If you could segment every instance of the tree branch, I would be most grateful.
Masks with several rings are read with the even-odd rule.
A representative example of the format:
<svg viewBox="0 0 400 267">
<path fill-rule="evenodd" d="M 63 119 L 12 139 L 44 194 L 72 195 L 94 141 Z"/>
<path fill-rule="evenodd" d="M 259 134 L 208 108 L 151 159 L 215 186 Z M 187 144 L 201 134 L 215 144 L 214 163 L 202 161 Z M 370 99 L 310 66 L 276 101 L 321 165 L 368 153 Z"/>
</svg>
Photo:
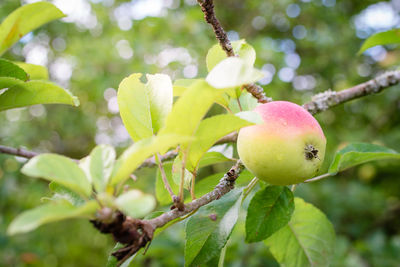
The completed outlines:
<svg viewBox="0 0 400 267">
<path fill-rule="evenodd" d="M 315 114 L 326 110 L 332 107 L 351 100 L 365 96 L 378 93 L 387 88 L 393 85 L 400 83 L 400 71 L 389 71 L 377 77 L 366 82 L 344 90 L 338 92 L 329 90 L 322 93 L 316 95 L 312 97 L 312 101 L 304 104 L 303 107 L 308 110 L 311 114 Z"/>
<path fill-rule="evenodd" d="M 163 214 L 158 217 L 148 220 L 144 220 L 141 222 L 150 224 L 154 229 L 159 228 L 171 221 L 187 214 L 215 200 L 220 198 L 227 193 L 233 189 L 236 180 L 239 176 L 244 167 L 244 166 L 239 159 L 236 164 L 224 175 L 214 190 L 210 192 L 198 199 L 196 199 L 189 203 L 185 205 L 184 211 L 180 211 L 177 209 L 167 212 Z"/>
<path fill-rule="evenodd" d="M 26 158 L 30 158 L 34 157 L 40 153 L 30 151 L 20 148 L 14 148 L 1 145 L 0 146 L 0 153 L 4 154 L 8 154 Z"/>
<path fill-rule="evenodd" d="M 213 0 L 197 0 L 204 14 L 205 21 L 211 25 L 215 34 L 215 36 L 222 48 L 226 53 L 228 57 L 236 56 L 230 41 L 215 14 Z M 265 103 L 270 102 L 273 100 L 267 97 L 264 92 L 263 88 L 255 84 L 247 84 L 243 87 L 257 99 L 259 103 Z"/>
</svg>

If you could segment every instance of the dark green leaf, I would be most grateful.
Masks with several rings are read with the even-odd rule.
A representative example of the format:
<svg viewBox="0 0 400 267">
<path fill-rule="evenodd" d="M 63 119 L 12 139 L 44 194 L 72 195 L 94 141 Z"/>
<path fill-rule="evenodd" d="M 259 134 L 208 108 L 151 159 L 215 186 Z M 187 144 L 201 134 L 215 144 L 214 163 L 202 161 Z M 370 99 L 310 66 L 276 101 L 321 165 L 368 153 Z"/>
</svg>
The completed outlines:
<svg viewBox="0 0 400 267">
<path fill-rule="evenodd" d="M 3 21 L 0 25 L 0 55 L 2 54 L 23 36 L 33 30 L 53 20 L 58 19 L 64 17 L 64 14 L 57 8 L 53 4 L 46 2 L 39 2 L 36 3 L 25 5 L 17 9 L 8 16 Z"/>
<path fill-rule="evenodd" d="M 368 49 L 375 46 L 379 45 L 396 44 L 400 43 L 400 29 L 393 29 L 391 30 L 377 33 L 371 36 L 364 42 L 362 46 L 358 52 L 358 54 L 361 54 Z"/>
<path fill-rule="evenodd" d="M 10 61 L 3 59 L 0 58 L 0 77 L 10 77 L 18 79 L 24 81 L 28 80 L 28 75 L 22 68 L 15 64 Z"/>
<path fill-rule="evenodd" d="M 197 213 L 190 217 L 186 225 L 185 263 L 185 266 L 197 266 L 207 262 L 220 254 L 221 250 L 225 245 L 236 223 L 240 207 L 242 196 L 242 189 L 235 189 L 224 196 L 220 199 L 200 208 Z"/>
<path fill-rule="evenodd" d="M 283 266 L 291 267 L 304 266 L 328 266 L 333 255 L 335 240 L 335 233 L 332 225 L 323 213 L 312 205 L 299 198 L 295 198 L 295 210 L 289 223 L 264 241 L 277 261 Z"/>
<path fill-rule="evenodd" d="M 328 172 L 332 174 L 336 174 L 338 172 L 353 166 L 361 164 L 369 161 L 385 159 L 400 159 L 400 153 L 388 148 L 373 144 L 363 143 L 354 143 L 347 146 L 336 153 L 334 159 L 331 164 Z"/>
<path fill-rule="evenodd" d="M 161 206 L 164 206 L 169 204 L 173 202 L 169 193 L 165 187 L 161 176 L 161 172 L 158 168 L 157 172 L 156 183 L 156 187 L 155 189 L 156 193 L 156 197 Z M 172 163 L 168 162 L 169 163 L 163 163 L 163 166 L 166 173 L 167 180 L 172 189 L 175 194 L 179 191 L 179 187 L 174 181 L 172 177 Z"/>
<path fill-rule="evenodd" d="M 294 210 L 294 201 L 292 192 L 285 186 L 267 186 L 267 187 L 257 192 L 250 202 L 248 209 L 246 220 L 246 242 L 256 242 L 264 240 L 283 227 L 288 223 Z"/>
<path fill-rule="evenodd" d="M 87 197 L 91 195 L 92 190 L 91 185 L 88 179 L 85 174 L 79 166 L 73 161 L 69 158 L 60 155 L 54 154 L 41 154 L 29 160 L 20 171 L 26 175 L 39 178 L 39 177 L 43 178 L 47 180 L 56 182 L 70 189 Z"/>
</svg>

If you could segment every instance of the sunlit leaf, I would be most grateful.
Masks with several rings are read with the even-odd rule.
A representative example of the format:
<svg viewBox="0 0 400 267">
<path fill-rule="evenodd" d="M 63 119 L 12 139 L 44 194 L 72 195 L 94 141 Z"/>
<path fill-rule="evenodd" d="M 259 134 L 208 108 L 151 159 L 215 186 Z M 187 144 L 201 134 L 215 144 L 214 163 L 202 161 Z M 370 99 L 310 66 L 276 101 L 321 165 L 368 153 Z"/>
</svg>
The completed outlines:
<svg viewBox="0 0 400 267">
<path fill-rule="evenodd" d="M 208 85 L 205 81 L 201 80 L 191 85 L 177 101 L 174 105 L 170 114 L 168 115 L 165 127 L 160 132 L 160 134 L 172 134 L 170 133 L 189 136 L 193 135 L 203 117 L 214 102 L 216 98 L 220 93 L 216 90 Z"/>
<path fill-rule="evenodd" d="M 139 218 L 149 213 L 154 209 L 156 205 L 156 201 L 154 197 L 149 194 L 145 194 L 138 190 L 131 190 L 124 193 L 117 198 L 115 202 L 118 208 L 127 215 L 133 218 Z"/>
<path fill-rule="evenodd" d="M 127 179 L 132 172 L 137 169 L 141 163 L 149 157 L 157 153 L 164 154 L 169 148 L 177 146 L 179 144 L 183 144 L 193 139 L 190 137 L 172 134 L 166 134 L 164 135 L 160 135 L 140 140 L 141 141 L 136 142 L 123 152 L 116 162 L 111 180 L 111 185 L 114 185 L 118 183 L 122 182 Z"/>
<path fill-rule="evenodd" d="M 242 195 L 242 189 L 234 189 L 220 199 L 200 208 L 195 214 L 188 219 L 186 226 L 185 262 L 185 266 L 198 266 L 209 261 L 220 254 L 221 250 L 225 245 L 229 238 L 238 218 Z"/>
<path fill-rule="evenodd" d="M 175 184 L 180 185 L 181 178 L 182 174 L 182 161 L 180 157 L 178 155 L 174 160 L 172 167 L 172 177 Z M 190 189 L 191 181 L 193 176 L 191 172 L 189 172 L 185 167 L 184 172 L 184 188 L 188 190 Z"/>
<path fill-rule="evenodd" d="M 200 161 L 198 165 L 200 169 L 201 168 L 206 166 L 215 164 L 229 161 L 233 161 L 233 159 L 229 158 L 226 157 L 226 156 L 219 152 L 211 151 L 212 152 L 207 152 L 202 156 Z"/>
<path fill-rule="evenodd" d="M 73 205 L 66 201 L 57 203 L 49 203 L 24 212 L 17 216 L 11 223 L 8 228 L 7 233 L 11 235 L 28 232 L 35 229 L 40 226 L 49 223 L 67 219 L 80 217 L 85 218 L 92 218 L 95 212 L 99 207 L 96 201 L 92 200 L 78 207 Z"/>
<path fill-rule="evenodd" d="M 255 242 L 264 240 L 283 227 L 288 223 L 294 210 L 294 200 L 292 192 L 285 186 L 268 186 L 263 189 L 258 191 L 251 200 L 248 209 L 246 219 L 246 242 Z"/>
<path fill-rule="evenodd" d="M 69 158 L 60 155 L 54 154 L 41 154 L 33 158 L 28 161 L 21 170 L 22 173 L 28 176 L 39 178 L 43 178 L 47 180 L 56 182 L 75 192 L 79 193 L 85 196 L 90 196 L 92 190 L 91 185 L 88 179 L 85 174 L 77 164 Z"/>
<path fill-rule="evenodd" d="M 127 129 L 133 140 L 137 141 L 141 139 L 147 138 L 158 132 L 159 129 L 164 125 L 165 119 L 172 107 L 173 95 L 172 83 L 169 76 L 162 74 L 150 75 L 146 75 L 147 79 L 147 83 L 145 84 L 140 81 L 142 74 L 138 73 L 137 74 L 133 74 L 126 78 L 120 83 L 118 91 L 118 103 L 121 116 L 125 126 Z"/>
<path fill-rule="evenodd" d="M 79 206 L 83 204 L 85 201 L 80 195 L 69 189 L 53 181 L 49 183 L 49 189 L 55 194 L 52 196 L 52 200 L 55 200 L 64 199 L 68 201 L 75 206 Z"/>
<path fill-rule="evenodd" d="M 190 144 L 188 158 L 188 162 L 187 167 L 191 170 L 196 168 L 201 158 L 211 147 L 217 141 L 224 136 L 234 131 L 246 126 L 253 125 L 254 123 L 247 120 L 239 117 L 232 114 L 223 114 L 204 119 L 200 124 L 195 134 L 195 140 Z"/>
<path fill-rule="evenodd" d="M 33 81 L 23 82 L 19 79 L 0 77 L 0 88 L 9 88 L 0 95 L 0 111 L 13 108 L 21 107 L 38 104 L 67 104 L 76 106 L 80 105 L 78 99 L 67 90 L 47 81 Z"/>
<path fill-rule="evenodd" d="M 248 65 L 253 66 L 256 58 L 256 54 L 254 49 L 251 45 L 247 44 L 245 40 L 244 39 L 231 42 L 232 47 L 236 55 L 245 60 Z M 211 71 L 216 65 L 227 57 L 226 52 L 222 50 L 220 44 L 216 44 L 210 48 L 207 54 L 206 58 L 206 62 L 208 71 Z"/>
<path fill-rule="evenodd" d="M 335 233 L 332 225 L 323 213 L 312 205 L 299 198 L 295 198 L 295 210 L 289 223 L 264 241 L 277 261 L 283 266 L 291 267 L 300 266 L 328 266 L 333 255 L 335 242 Z"/>
<path fill-rule="evenodd" d="M 368 49 L 375 46 L 380 45 L 395 44 L 399 44 L 400 42 L 400 29 L 393 29 L 391 30 L 374 34 L 368 38 L 366 40 L 363 44 L 357 54 L 361 54 Z"/>
<path fill-rule="evenodd" d="M 116 155 L 115 151 L 113 147 L 108 145 L 97 145 L 91 152 L 89 156 L 84 159 L 84 164 L 81 164 L 81 167 L 85 172 L 87 176 L 91 181 L 94 187 L 97 192 L 103 192 L 107 184 L 112 173 Z"/>
<path fill-rule="evenodd" d="M 369 161 L 385 159 L 400 159 L 400 153 L 388 148 L 373 144 L 363 143 L 353 143 L 340 150 L 336 153 L 334 158 L 329 168 L 329 173 L 334 174 L 347 168 L 361 164 Z"/>
<path fill-rule="evenodd" d="M 31 64 L 22 62 L 12 62 L 17 65 L 21 68 L 27 73 L 29 74 L 29 79 L 32 80 L 45 80 L 49 79 L 48 71 L 47 68 L 40 65 Z"/>
<path fill-rule="evenodd" d="M 0 55 L 2 54 L 23 36 L 33 30 L 53 20 L 58 19 L 64 17 L 64 14 L 57 8 L 53 4 L 46 2 L 37 2 L 39 3 L 34 3 L 23 6 L 17 9 L 8 16 L 3 21 L 0 25 Z"/>
</svg>

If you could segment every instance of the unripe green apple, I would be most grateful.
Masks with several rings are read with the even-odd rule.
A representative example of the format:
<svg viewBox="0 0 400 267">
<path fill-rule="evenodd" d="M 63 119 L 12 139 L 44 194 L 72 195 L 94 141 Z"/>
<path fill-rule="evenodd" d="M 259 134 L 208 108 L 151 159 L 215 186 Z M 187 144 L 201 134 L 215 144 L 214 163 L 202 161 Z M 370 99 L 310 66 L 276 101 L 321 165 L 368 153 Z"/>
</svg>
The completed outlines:
<svg viewBox="0 0 400 267">
<path fill-rule="evenodd" d="M 316 175 L 324 159 L 326 143 L 326 139 L 322 130 L 318 122 L 310 113 L 300 106 L 291 102 L 281 101 L 275 101 L 257 106 L 254 110 L 261 115 L 264 123 L 243 128 L 240 130 L 237 141 L 237 147 L 240 158 L 246 167 L 258 178 L 274 185 L 288 185 L 302 182 Z"/>
</svg>

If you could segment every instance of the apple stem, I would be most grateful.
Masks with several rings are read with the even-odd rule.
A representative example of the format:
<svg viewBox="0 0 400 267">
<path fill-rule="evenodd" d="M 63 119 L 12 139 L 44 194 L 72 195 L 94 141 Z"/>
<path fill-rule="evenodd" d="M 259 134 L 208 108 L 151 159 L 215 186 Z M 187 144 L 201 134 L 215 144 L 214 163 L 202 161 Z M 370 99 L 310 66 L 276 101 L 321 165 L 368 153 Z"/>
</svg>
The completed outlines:
<svg viewBox="0 0 400 267">
<path fill-rule="evenodd" d="M 249 194 L 253 189 L 258 182 L 260 180 L 256 177 L 254 177 L 249 183 L 243 191 L 244 193 L 242 201 L 244 201 L 244 200 Z"/>
</svg>

